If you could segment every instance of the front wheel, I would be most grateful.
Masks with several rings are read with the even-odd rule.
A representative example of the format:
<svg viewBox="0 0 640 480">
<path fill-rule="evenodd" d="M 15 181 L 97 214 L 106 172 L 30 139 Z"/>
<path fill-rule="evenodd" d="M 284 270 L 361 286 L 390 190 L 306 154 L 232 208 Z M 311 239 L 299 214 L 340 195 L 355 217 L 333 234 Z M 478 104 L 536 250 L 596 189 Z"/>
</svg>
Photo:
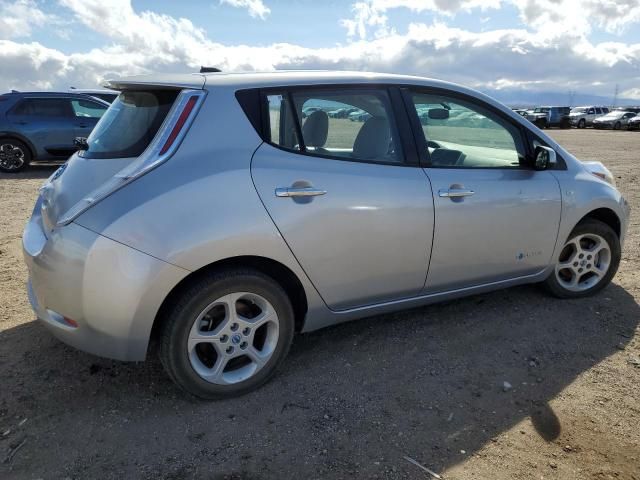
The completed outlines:
<svg viewBox="0 0 640 480">
<path fill-rule="evenodd" d="M 586 127 L 586 123 L 585 119 L 580 119 L 578 123 L 578 128 L 583 129 Z"/>
<path fill-rule="evenodd" d="M 22 142 L 11 138 L 0 139 L 0 171 L 11 173 L 17 173 L 28 165 L 31 160 L 31 153 L 27 146 Z"/>
<path fill-rule="evenodd" d="M 270 379 L 287 355 L 294 334 L 294 314 L 289 298 L 280 285 L 262 273 L 249 269 L 233 269 L 212 273 L 195 282 L 185 290 L 163 320 L 160 344 L 160 358 L 167 372 L 174 382 L 193 395 L 207 399 L 219 399 L 241 395 L 257 388 Z"/>
<path fill-rule="evenodd" d="M 609 226 L 597 220 L 588 220 L 577 225 L 569 236 L 561 251 L 553 271 L 544 283 L 548 290 L 554 295 L 560 298 L 577 298 L 593 295 L 608 285 L 618 269 L 621 253 L 619 238 Z"/>
</svg>

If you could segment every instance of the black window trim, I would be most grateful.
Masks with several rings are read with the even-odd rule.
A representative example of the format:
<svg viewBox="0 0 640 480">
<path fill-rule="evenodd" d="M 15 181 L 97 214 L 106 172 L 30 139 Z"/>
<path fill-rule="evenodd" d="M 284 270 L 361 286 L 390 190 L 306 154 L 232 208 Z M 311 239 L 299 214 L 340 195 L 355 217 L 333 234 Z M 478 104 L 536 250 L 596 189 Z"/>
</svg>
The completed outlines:
<svg viewBox="0 0 640 480">
<path fill-rule="evenodd" d="M 465 93 L 453 91 L 445 88 L 409 84 L 411 85 L 399 85 L 404 100 L 405 108 L 410 120 L 410 124 L 420 161 L 420 165 L 424 168 L 466 170 L 530 170 L 535 171 L 533 164 L 533 138 L 544 145 L 548 144 L 538 137 L 534 132 L 515 121 L 499 109 L 488 103 L 484 102 L 476 97 Z M 511 167 L 445 166 L 432 166 L 429 151 L 427 147 L 427 140 L 419 120 L 412 98 L 413 93 L 432 95 L 441 95 L 460 100 L 477 105 L 499 117 L 502 121 L 511 125 L 518 131 L 525 150 L 525 164 L 518 167 Z M 566 163 L 560 154 L 556 151 L 557 161 L 556 166 L 548 170 L 566 170 Z"/>
<path fill-rule="evenodd" d="M 357 163 L 362 163 L 400 167 L 420 167 L 419 158 L 412 135 L 409 131 L 408 119 L 404 107 L 400 104 L 398 85 L 385 83 L 333 83 L 306 85 L 302 84 L 278 86 L 259 88 L 261 107 L 260 135 L 263 141 L 271 146 L 287 152 L 306 156 Z M 297 91 L 334 91 L 338 89 L 351 90 L 373 90 L 386 92 L 393 117 L 393 127 L 397 133 L 398 143 L 402 153 L 400 161 L 394 162 L 374 161 L 370 160 L 321 154 L 315 152 L 310 153 L 305 150 L 301 130 L 301 123 L 295 110 L 293 100 L 293 93 Z M 295 116 L 297 136 L 300 143 L 300 151 L 281 146 L 270 141 L 270 131 L 268 105 L 267 96 L 276 94 L 286 96 Z"/>
</svg>

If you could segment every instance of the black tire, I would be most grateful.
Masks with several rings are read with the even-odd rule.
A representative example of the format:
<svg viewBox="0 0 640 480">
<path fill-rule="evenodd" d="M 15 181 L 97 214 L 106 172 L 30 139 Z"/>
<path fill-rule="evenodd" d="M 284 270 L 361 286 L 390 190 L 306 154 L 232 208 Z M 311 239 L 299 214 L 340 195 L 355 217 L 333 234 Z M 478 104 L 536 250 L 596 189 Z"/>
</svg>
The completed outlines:
<svg viewBox="0 0 640 480">
<path fill-rule="evenodd" d="M 545 129 L 547 125 L 545 120 L 537 120 L 536 122 L 536 126 L 541 129 Z"/>
<path fill-rule="evenodd" d="M 13 138 L 0 138 L 0 171 L 8 173 L 16 173 L 22 170 L 28 166 L 32 159 L 31 150 L 22 142 Z"/>
<path fill-rule="evenodd" d="M 586 128 L 586 123 L 585 119 L 580 119 L 578 123 L 578 128 L 582 129 Z"/>
<path fill-rule="evenodd" d="M 550 293 L 559 298 L 580 298 L 593 295 L 603 289 L 609 284 L 616 273 L 619 265 L 621 254 L 620 242 L 616 233 L 606 224 L 594 219 L 588 219 L 579 223 L 573 230 L 565 243 L 566 245 L 572 239 L 580 235 L 593 234 L 600 236 L 609 244 L 611 255 L 609 266 L 607 271 L 600 281 L 588 289 L 580 291 L 573 291 L 566 288 L 559 282 L 556 276 L 555 267 L 543 284 Z"/>
<path fill-rule="evenodd" d="M 568 129 L 572 126 L 571 125 L 569 118 L 565 117 L 561 119 L 560 126 L 561 129 Z"/>
<path fill-rule="evenodd" d="M 273 376 L 288 353 L 294 333 L 294 314 L 289 298 L 281 286 L 271 278 L 254 269 L 235 268 L 212 272 L 202 276 L 187 286 L 161 321 L 159 353 L 162 364 L 173 381 L 184 390 L 198 397 L 209 400 L 227 398 L 243 395 L 261 386 Z M 212 303 L 224 296 L 236 292 L 248 292 L 261 296 L 273 306 L 278 318 L 278 327 L 277 342 L 271 355 L 262 368 L 258 370 L 247 379 L 228 385 L 212 383 L 202 378 L 192 366 L 187 347 L 187 343 L 192 326 L 200 314 Z"/>
<path fill-rule="evenodd" d="M 620 122 L 616 122 L 614 125 L 613 129 L 615 130 L 619 130 L 621 129 L 621 125 Z"/>
</svg>

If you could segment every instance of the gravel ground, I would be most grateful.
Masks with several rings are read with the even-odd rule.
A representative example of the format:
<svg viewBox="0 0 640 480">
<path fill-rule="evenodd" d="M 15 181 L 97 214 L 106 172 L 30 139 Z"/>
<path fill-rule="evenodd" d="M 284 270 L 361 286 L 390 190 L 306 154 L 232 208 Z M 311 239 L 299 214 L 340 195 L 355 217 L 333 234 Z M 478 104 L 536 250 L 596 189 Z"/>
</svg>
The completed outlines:
<svg viewBox="0 0 640 480">
<path fill-rule="evenodd" d="M 408 456 L 448 479 L 640 479 L 640 344 L 637 339 L 640 312 L 639 235 L 640 187 L 637 163 L 640 158 L 640 133 L 584 130 L 552 131 L 552 135 L 583 159 L 602 161 L 612 170 L 634 211 L 620 269 L 612 285 L 591 299 L 564 302 L 549 297 L 534 286 L 521 287 L 409 311 L 362 320 L 297 337 L 283 371 L 265 387 L 240 399 L 205 403 L 179 392 L 164 374 L 158 362 L 122 363 L 93 357 L 62 345 L 35 322 L 25 294 L 26 269 L 22 263 L 20 237 L 40 185 L 52 169 L 35 169 L 16 176 L 0 176 L 0 479 L 170 478 L 251 479 L 428 478 L 427 474 L 402 457 Z"/>
</svg>

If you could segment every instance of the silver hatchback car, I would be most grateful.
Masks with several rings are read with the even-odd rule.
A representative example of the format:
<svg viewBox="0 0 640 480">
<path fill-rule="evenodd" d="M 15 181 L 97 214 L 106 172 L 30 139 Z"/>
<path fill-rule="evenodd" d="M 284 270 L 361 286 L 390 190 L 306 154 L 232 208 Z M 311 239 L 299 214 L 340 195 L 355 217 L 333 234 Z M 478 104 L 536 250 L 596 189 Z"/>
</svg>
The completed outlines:
<svg viewBox="0 0 640 480">
<path fill-rule="evenodd" d="M 628 217 L 628 207 L 603 164 L 580 162 L 523 117 L 481 93 L 446 82 L 406 76 L 336 72 L 283 72 L 259 74 L 209 74 L 133 77 L 109 82 L 120 93 L 79 151 L 45 182 L 22 238 L 29 275 L 28 296 L 39 319 L 59 339 L 84 351 L 120 360 L 144 360 L 152 340 L 170 377 L 185 390 L 206 399 L 244 394 L 267 381 L 285 358 L 295 332 L 308 332 L 340 322 L 520 284 L 541 282 L 557 297 L 574 298 L 593 294 L 608 284 L 618 268 Z M 327 114 L 340 108 L 360 110 L 369 114 L 361 123 Z"/>
</svg>

